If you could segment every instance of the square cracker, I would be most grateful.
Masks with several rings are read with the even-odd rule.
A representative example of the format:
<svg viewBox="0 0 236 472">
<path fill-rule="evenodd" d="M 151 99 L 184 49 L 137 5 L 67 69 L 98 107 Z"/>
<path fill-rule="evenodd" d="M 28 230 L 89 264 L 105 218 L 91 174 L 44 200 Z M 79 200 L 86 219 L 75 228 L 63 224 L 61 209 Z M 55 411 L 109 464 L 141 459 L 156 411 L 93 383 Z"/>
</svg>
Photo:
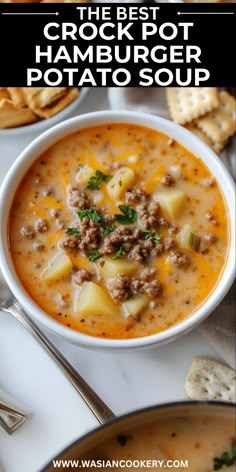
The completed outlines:
<svg viewBox="0 0 236 472">
<path fill-rule="evenodd" d="M 194 121 L 190 123 L 184 126 L 184 127 L 190 131 L 198 137 L 204 142 L 217 154 L 219 154 L 223 148 L 225 144 L 226 143 L 222 141 L 220 142 L 215 142 L 210 139 L 210 137 L 205 134 L 201 129 L 197 127 L 196 123 Z"/>
<path fill-rule="evenodd" d="M 63 109 L 71 103 L 79 94 L 79 89 L 77 88 L 70 88 L 72 89 L 67 89 L 67 91 L 65 95 L 60 99 L 52 103 L 51 106 L 47 106 L 43 108 L 34 107 L 32 108 L 35 113 L 39 116 L 43 118 L 48 118 L 54 115 Z"/>
<path fill-rule="evenodd" d="M 235 98 L 226 91 L 219 92 L 219 106 L 214 110 L 208 113 L 204 116 L 199 118 L 195 121 L 196 125 L 206 134 L 208 135 L 211 140 L 217 142 L 222 141 L 222 142 L 226 141 L 229 137 L 233 135 L 236 129 L 236 102 Z"/>
<path fill-rule="evenodd" d="M 37 94 L 42 90 L 43 90 L 43 87 L 23 87 L 22 89 L 26 99 L 26 100 L 28 104 L 28 100 L 30 100 L 33 96 Z"/>
<path fill-rule="evenodd" d="M 50 105 L 66 94 L 66 87 L 46 87 L 38 91 L 38 93 L 34 94 L 30 99 L 28 98 L 27 102 L 31 109 L 32 108 L 43 108 Z"/>
<path fill-rule="evenodd" d="M 37 119 L 35 114 L 28 108 L 19 108 L 15 107 L 11 100 L 7 99 L 2 99 L 0 102 L 0 129 L 21 126 L 27 124 L 33 123 Z"/>
<path fill-rule="evenodd" d="M 12 87 L 8 87 L 7 90 L 10 96 L 13 103 L 16 107 L 21 107 L 19 108 L 26 106 L 27 104 L 22 88 Z"/>
<path fill-rule="evenodd" d="M 236 375 L 234 370 L 220 363 L 204 357 L 195 357 L 185 380 L 185 390 L 188 398 L 195 400 L 218 400 L 222 401 L 235 402 L 236 392 Z"/>
<path fill-rule="evenodd" d="M 184 124 L 190 122 L 194 119 L 199 117 L 214 109 L 218 106 L 219 102 L 217 88 L 201 87 L 196 88 L 192 87 L 177 87 L 175 88 L 167 88 L 166 92 L 168 104 L 170 111 L 171 116 L 174 121 L 179 124 Z"/>
</svg>

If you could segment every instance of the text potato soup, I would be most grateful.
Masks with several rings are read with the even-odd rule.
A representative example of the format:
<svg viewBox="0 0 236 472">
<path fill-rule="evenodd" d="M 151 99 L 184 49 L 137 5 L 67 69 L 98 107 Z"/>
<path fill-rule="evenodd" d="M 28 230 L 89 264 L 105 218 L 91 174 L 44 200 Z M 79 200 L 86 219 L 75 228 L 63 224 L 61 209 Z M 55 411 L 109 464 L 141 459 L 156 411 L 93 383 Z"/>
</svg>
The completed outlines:
<svg viewBox="0 0 236 472">
<path fill-rule="evenodd" d="M 28 294 L 47 313 L 62 324 L 80 332 L 99 337 L 121 339 L 147 336 L 164 330 L 193 314 L 206 299 L 217 284 L 226 263 L 229 232 L 229 224 L 226 205 L 217 183 L 203 162 L 167 136 L 150 128 L 125 123 L 98 126 L 81 130 L 66 137 L 52 146 L 37 159 L 23 179 L 15 195 L 10 214 L 9 233 L 11 252 L 17 273 Z"/>
</svg>

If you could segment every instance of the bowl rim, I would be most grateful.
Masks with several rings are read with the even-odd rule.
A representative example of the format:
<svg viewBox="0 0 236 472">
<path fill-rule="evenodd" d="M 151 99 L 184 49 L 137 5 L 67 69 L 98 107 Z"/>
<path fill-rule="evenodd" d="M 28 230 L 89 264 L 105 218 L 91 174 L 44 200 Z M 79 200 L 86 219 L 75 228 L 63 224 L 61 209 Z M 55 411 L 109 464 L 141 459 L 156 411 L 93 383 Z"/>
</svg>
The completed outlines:
<svg viewBox="0 0 236 472">
<path fill-rule="evenodd" d="M 60 451 L 53 457 L 47 463 L 39 472 L 46 472 L 54 460 L 59 460 L 62 456 L 68 452 L 77 445 L 88 439 L 99 432 L 111 427 L 116 424 L 121 423 L 126 420 L 141 416 L 151 412 L 156 412 L 173 408 L 177 410 L 186 407 L 193 407 L 194 410 L 199 408 L 204 407 L 212 409 L 215 407 L 217 409 L 221 407 L 235 412 L 236 403 L 227 402 L 223 401 L 207 400 L 181 400 L 177 401 L 169 402 L 164 403 L 151 405 L 146 407 L 140 408 L 134 410 L 120 415 L 110 419 L 104 423 L 97 426 L 71 442 L 63 449 Z"/>
<path fill-rule="evenodd" d="M 3 182 L 0 192 L 0 237 L 2 241 L 0 248 L 0 259 L 3 275 L 15 297 L 32 317 L 49 331 L 69 341 L 74 344 L 95 349 L 110 350 L 124 350 L 145 348 L 158 345 L 172 341 L 189 332 L 207 317 L 212 312 L 225 296 L 233 282 L 235 275 L 235 226 L 234 221 L 235 217 L 234 206 L 235 196 L 233 179 L 219 158 L 207 145 L 189 131 L 171 121 L 150 114 L 130 111 L 115 111 L 106 110 L 102 111 L 87 113 L 64 121 L 46 131 L 30 143 L 21 153 L 8 172 Z M 200 156 L 210 170 L 214 164 L 214 175 L 218 174 L 223 181 L 224 186 L 219 182 L 229 212 L 231 223 L 231 238 L 228 258 L 220 279 L 214 291 L 210 294 L 205 302 L 191 315 L 187 318 L 165 330 L 148 336 L 128 339 L 105 339 L 81 333 L 66 327 L 46 314 L 29 296 L 21 284 L 14 270 L 9 251 L 7 235 L 7 220 L 4 213 L 8 204 L 7 217 L 14 197 L 11 190 L 12 186 L 16 189 L 23 176 L 32 164 L 42 152 L 64 137 L 75 132 L 76 130 L 109 123 L 131 123 L 159 130 L 177 141 L 187 149 L 191 151 L 191 146 L 198 148 L 199 152 L 210 160 L 211 166 Z M 25 163 L 24 171 L 21 170 Z M 164 126 L 165 131 L 161 130 Z M 13 182 L 17 181 L 17 185 Z"/>
<path fill-rule="evenodd" d="M 33 133 L 40 133 L 50 128 L 60 122 L 63 122 L 69 114 L 75 111 L 80 105 L 90 89 L 89 87 L 81 87 L 79 92 L 80 92 L 78 96 L 61 110 L 59 112 L 48 118 L 43 118 L 38 120 L 33 123 L 15 127 L 7 128 L 0 129 L 0 137 L 8 137 L 21 136 Z"/>
</svg>

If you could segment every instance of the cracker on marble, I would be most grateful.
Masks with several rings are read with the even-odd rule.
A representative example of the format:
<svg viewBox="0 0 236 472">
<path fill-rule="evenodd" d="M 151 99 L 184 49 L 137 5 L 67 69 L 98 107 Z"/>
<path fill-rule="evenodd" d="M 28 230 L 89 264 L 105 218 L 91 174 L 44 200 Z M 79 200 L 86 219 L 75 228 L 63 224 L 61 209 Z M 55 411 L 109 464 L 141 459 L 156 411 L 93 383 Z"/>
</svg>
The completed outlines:
<svg viewBox="0 0 236 472">
<path fill-rule="evenodd" d="M 185 390 L 188 398 L 194 400 L 214 400 L 231 402 L 235 402 L 236 392 L 236 374 L 234 370 L 218 362 L 212 360 L 206 357 L 195 357 L 191 367 L 186 377 L 185 384 Z"/>
</svg>

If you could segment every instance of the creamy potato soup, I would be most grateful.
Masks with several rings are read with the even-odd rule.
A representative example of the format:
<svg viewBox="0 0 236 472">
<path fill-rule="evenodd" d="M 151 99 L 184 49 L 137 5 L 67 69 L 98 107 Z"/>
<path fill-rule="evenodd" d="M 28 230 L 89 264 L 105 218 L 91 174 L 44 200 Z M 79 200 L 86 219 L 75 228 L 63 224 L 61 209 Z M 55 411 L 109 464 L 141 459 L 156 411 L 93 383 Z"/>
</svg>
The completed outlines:
<svg viewBox="0 0 236 472">
<path fill-rule="evenodd" d="M 95 464 L 99 465 L 99 470 L 104 471 L 109 469 L 116 470 L 169 470 L 195 472 L 210 472 L 214 470 L 235 471 L 236 446 L 235 439 L 235 422 L 233 418 L 200 415 L 199 416 L 185 415 L 174 418 L 156 420 L 155 424 L 149 424 L 114 436 L 109 440 L 94 448 L 83 459 L 91 459 L 91 467 L 85 468 L 89 471 L 95 470 Z M 147 461 L 148 467 L 138 467 L 139 461 Z M 124 466 L 126 460 L 127 467 Z"/>
<path fill-rule="evenodd" d="M 41 155 L 31 167 L 20 184 L 13 201 L 9 222 L 9 236 L 11 253 L 19 279 L 30 296 L 45 312 L 59 322 L 72 329 L 97 337 L 120 339 L 142 337 L 165 330 L 193 314 L 215 288 L 220 278 L 227 258 L 229 226 L 226 204 L 216 181 L 202 161 L 166 135 L 146 127 L 123 123 L 98 126 L 81 130 L 62 139 Z"/>
</svg>

